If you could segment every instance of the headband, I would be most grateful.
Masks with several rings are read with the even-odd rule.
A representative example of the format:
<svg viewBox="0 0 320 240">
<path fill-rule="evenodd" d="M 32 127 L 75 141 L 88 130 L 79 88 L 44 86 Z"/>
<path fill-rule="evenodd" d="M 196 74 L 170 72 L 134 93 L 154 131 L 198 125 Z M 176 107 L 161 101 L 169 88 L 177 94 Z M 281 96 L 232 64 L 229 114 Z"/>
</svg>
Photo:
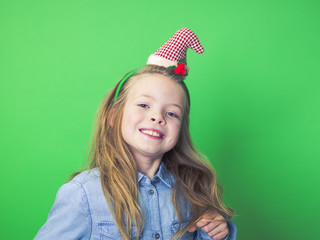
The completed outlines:
<svg viewBox="0 0 320 240">
<path fill-rule="evenodd" d="M 132 71 L 126 75 L 124 77 L 118 85 L 115 95 L 114 99 L 114 103 L 115 103 L 117 99 L 121 88 L 124 83 L 125 82 L 133 75 L 139 70 L 137 69 L 136 69 Z"/>
<path fill-rule="evenodd" d="M 147 65 L 150 64 L 161 66 L 163 66 L 175 72 L 175 74 L 181 75 L 185 78 L 188 74 L 189 70 L 189 66 L 187 66 L 186 59 L 186 53 L 189 47 L 198 53 L 201 54 L 205 51 L 194 32 L 187 28 L 183 28 L 179 30 L 163 45 L 153 54 L 150 55 L 147 61 Z M 120 92 L 122 85 L 133 75 L 139 71 L 137 70 L 133 70 L 124 77 L 118 85 L 114 99 L 114 103 L 115 103 Z"/>
</svg>

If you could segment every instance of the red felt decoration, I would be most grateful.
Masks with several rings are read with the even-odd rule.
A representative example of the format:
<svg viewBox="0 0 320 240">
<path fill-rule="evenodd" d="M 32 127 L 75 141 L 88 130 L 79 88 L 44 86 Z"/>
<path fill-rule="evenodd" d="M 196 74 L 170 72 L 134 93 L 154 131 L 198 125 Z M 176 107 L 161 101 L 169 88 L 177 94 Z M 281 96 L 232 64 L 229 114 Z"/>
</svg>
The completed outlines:
<svg viewBox="0 0 320 240">
<path fill-rule="evenodd" d="M 181 61 L 178 65 L 179 68 L 184 68 L 185 66 L 186 65 L 182 62 Z"/>
<path fill-rule="evenodd" d="M 175 66 L 174 72 L 181 75 L 185 75 L 186 73 L 185 65 L 182 61 L 181 64 L 180 62 L 176 68 Z"/>
<path fill-rule="evenodd" d="M 180 74 L 180 70 L 181 72 L 180 68 L 176 67 L 174 70 L 175 73 Z"/>
</svg>

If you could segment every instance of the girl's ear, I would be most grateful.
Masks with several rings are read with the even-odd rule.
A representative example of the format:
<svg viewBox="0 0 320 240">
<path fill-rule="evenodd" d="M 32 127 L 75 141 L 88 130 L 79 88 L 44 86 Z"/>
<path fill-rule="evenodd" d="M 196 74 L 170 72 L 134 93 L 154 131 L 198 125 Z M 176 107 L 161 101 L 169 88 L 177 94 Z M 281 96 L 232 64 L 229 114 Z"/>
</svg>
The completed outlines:
<svg viewBox="0 0 320 240">
<path fill-rule="evenodd" d="M 107 121 L 107 123 L 108 121 L 112 128 L 114 125 L 114 115 L 115 109 L 113 108 L 109 111 Z"/>
</svg>

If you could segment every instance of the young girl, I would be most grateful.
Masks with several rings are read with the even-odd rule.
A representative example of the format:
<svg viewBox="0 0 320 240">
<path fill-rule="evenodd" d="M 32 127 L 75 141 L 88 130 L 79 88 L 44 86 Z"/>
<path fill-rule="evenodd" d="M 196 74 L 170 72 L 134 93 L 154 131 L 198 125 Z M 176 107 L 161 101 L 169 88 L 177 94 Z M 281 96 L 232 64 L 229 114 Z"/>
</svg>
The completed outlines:
<svg viewBox="0 0 320 240">
<path fill-rule="evenodd" d="M 39 231 L 34 239 L 147 239 L 236 239 L 236 227 L 232 221 L 233 211 L 222 203 L 222 189 L 218 186 L 213 168 L 194 148 L 190 137 L 189 126 L 190 96 L 184 81 L 189 69 L 185 62 L 188 46 L 201 54 L 203 49 L 195 34 L 190 29 L 182 28 L 173 37 L 154 54 L 149 57 L 147 65 L 128 74 L 110 91 L 100 107 L 92 146 L 90 150 L 91 164 L 89 170 L 76 174 L 72 180 L 60 188 L 46 223 Z"/>
</svg>

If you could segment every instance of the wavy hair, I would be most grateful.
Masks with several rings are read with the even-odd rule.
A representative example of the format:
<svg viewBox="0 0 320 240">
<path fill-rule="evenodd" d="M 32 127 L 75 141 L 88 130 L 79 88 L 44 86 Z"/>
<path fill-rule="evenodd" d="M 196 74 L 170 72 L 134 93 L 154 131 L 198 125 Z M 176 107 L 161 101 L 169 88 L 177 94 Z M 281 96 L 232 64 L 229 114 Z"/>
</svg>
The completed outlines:
<svg viewBox="0 0 320 240">
<path fill-rule="evenodd" d="M 176 74 L 164 67 L 153 65 L 146 65 L 140 69 L 127 80 L 123 85 L 115 102 L 114 101 L 115 92 L 121 80 L 107 95 L 103 101 L 97 113 L 95 120 L 95 129 L 90 149 L 87 160 L 90 162 L 90 169 L 98 167 L 101 173 L 101 182 L 103 191 L 110 210 L 114 220 L 121 234 L 125 240 L 132 239 L 131 232 L 132 226 L 136 226 L 138 234 L 137 239 L 142 231 L 144 223 L 144 218 L 142 210 L 138 203 L 139 190 L 137 180 L 137 166 L 128 146 L 122 138 L 121 129 L 121 125 L 124 108 L 130 87 L 139 76 L 150 74 L 161 74 L 171 79 L 180 85 L 183 89 L 186 95 L 186 104 L 183 113 L 180 131 L 177 143 L 173 149 L 164 154 L 163 161 L 168 170 L 171 171 L 176 180 L 175 186 L 173 187 L 172 202 L 179 220 L 179 229 L 172 239 L 177 239 L 181 238 L 188 228 L 198 221 L 202 217 L 210 213 L 218 212 L 225 217 L 225 221 L 231 219 L 234 213 L 233 210 L 225 206 L 222 200 L 222 188 L 217 182 L 216 176 L 213 167 L 205 157 L 200 155 L 195 149 L 190 137 L 189 126 L 190 98 L 189 93 L 182 76 Z M 190 208 L 190 220 L 188 224 L 181 229 L 181 213 L 180 204 L 181 197 L 185 197 L 188 201 Z"/>
</svg>

